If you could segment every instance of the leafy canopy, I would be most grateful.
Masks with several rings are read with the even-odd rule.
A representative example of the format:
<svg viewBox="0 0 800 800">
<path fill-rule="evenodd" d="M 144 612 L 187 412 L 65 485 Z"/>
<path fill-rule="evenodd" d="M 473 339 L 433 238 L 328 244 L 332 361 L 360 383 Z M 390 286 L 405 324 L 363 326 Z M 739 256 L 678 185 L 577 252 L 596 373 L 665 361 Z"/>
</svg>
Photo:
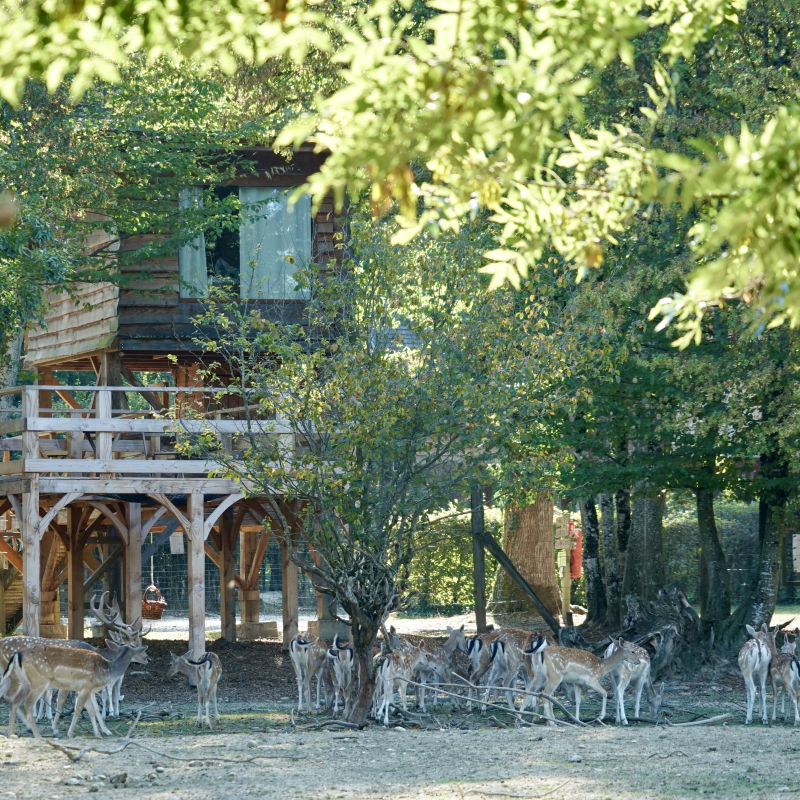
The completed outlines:
<svg viewBox="0 0 800 800">
<path fill-rule="evenodd" d="M 654 137 L 672 106 L 680 101 L 680 68 L 701 43 L 725 38 L 747 6 L 744 0 L 572 0 L 539 4 L 493 0 L 433 0 L 325 5 L 294 0 L 222 0 L 212 6 L 200 1 L 68 3 L 63 0 L 10 0 L 0 12 L 0 95 L 17 103 L 26 78 L 41 76 L 52 90 L 70 73 L 75 98 L 96 78 L 112 81 L 133 53 L 195 59 L 203 66 L 233 73 L 243 60 L 257 65 L 280 55 L 300 63 L 311 54 L 327 51 L 341 66 L 342 89 L 319 95 L 314 110 L 286 127 L 276 141 L 284 146 L 312 139 L 332 155 L 308 184 L 318 203 L 331 187 L 341 204 L 346 190 L 369 190 L 375 215 L 399 204 L 397 241 L 407 241 L 425 229 L 454 230 L 483 209 L 503 228 L 497 246 L 486 253 L 493 286 L 519 282 L 551 246 L 582 275 L 599 265 L 624 228 L 648 203 L 679 204 L 697 214 L 689 234 L 697 267 L 683 287 L 658 303 L 653 313 L 686 330 L 680 344 L 699 339 L 705 310 L 734 297 L 746 300 L 760 325 L 800 322 L 800 286 L 796 266 L 800 248 L 797 185 L 798 110 L 788 104 L 755 129 L 742 121 L 740 133 L 675 151 L 657 148 Z M 590 128 L 583 123 L 587 91 L 613 63 L 633 67 L 635 39 L 649 29 L 664 33 L 644 104 L 630 115 Z"/>
</svg>

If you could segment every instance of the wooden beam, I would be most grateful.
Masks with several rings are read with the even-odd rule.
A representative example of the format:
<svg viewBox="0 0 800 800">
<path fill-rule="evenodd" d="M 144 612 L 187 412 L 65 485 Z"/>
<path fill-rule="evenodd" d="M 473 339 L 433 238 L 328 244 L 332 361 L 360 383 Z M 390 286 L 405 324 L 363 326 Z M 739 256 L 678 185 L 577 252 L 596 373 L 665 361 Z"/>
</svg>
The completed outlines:
<svg viewBox="0 0 800 800">
<path fill-rule="evenodd" d="M 39 527 L 39 489 L 37 476 L 32 476 L 29 491 L 22 495 L 21 535 L 23 543 L 23 633 L 28 636 L 39 636 L 40 608 L 40 550 Z"/>
<path fill-rule="evenodd" d="M 245 587 L 240 593 L 240 614 L 242 623 L 258 622 L 260 610 L 260 597 L 257 591 L 253 592 L 248 580 L 250 572 L 257 550 L 257 533 L 247 530 L 240 530 L 240 559 L 239 572 Z"/>
<path fill-rule="evenodd" d="M 236 642 L 236 625 L 234 588 L 238 577 L 235 572 L 234 554 L 231 546 L 234 517 L 233 510 L 229 508 L 224 511 L 219 520 L 220 534 L 220 587 L 221 637 L 231 642 Z"/>
<path fill-rule="evenodd" d="M 269 529 L 265 529 L 263 533 L 259 536 L 258 543 L 248 572 L 246 584 L 249 589 L 258 589 L 258 581 L 260 570 L 268 544 L 272 534 Z"/>
<path fill-rule="evenodd" d="M 84 419 L 70 417 L 17 419 L 5 421 L 9 423 L 8 430 L 0 429 L 0 433 L 11 434 L 25 431 L 46 432 L 65 432 L 78 431 L 86 433 L 135 433 L 152 435 L 159 434 L 169 434 L 174 431 L 192 433 L 200 433 L 211 431 L 216 433 L 239 434 L 255 433 L 263 435 L 284 435 L 291 431 L 284 430 L 285 426 L 269 421 L 180 419 L 179 421 L 146 418 L 142 419 L 101 417 Z"/>
<path fill-rule="evenodd" d="M 96 565 L 88 578 L 82 583 L 84 594 L 92 589 L 97 582 L 101 580 L 113 564 L 124 552 L 124 543 L 120 542 L 104 561 L 100 561 L 91 556 L 92 560 Z M 88 565 L 89 554 L 84 551 L 83 557 L 84 561 Z"/>
<path fill-rule="evenodd" d="M 155 410 L 160 412 L 164 410 L 164 406 L 159 399 L 156 393 L 148 390 L 139 392 L 148 404 Z M 134 386 L 143 388 L 143 386 L 133 372 L 127 366 L 124 361 L 120 364 L 122 376 L 130 383 Z"/>
<path fill-rule="evenodd" d="M 223 466 L 217 462 L 202 460 L 189 460 L 113 459 L 109 458 L 87 459 L 68 459 L 28 458 L 16 461 L 0 463 L 0 474 L 17 474 L 12 470 L 5 467 L 11 467 L 18 472 L 35 473 L 102 473 L 135 475 L 156 473 L 169 474 L 205 474 Z M 130 487 L 127 491 L 134 493 L 139 493 L 135 487 Z"/>
<path fill-rule="evenodd" d="M 143 531 L 141 517 L 141 504 L 130 502 L 128 506 L 128 528 L 129 534 L 124 563 L 125 575 L 124 581 L 125 607 L 128 625 L 134 625 L 141 620 L 142 606 L 142 553 Z"/>
<path fill-rule="evenodd" d="M 107 519 L 118 532 L 123 542 L 127 542 L 129 537 L 128 527 L 122 521 L 105 503 L 97 501 L 87 500 L 85 505 L 97 509 Z"/>
<path fill-rule="evenodd" d="M 222 571 L 222 554 L 216 550 L 208 542 L 204 542 L 204 552 L 216 567 Z M 245 590 L 245 586 L 244 583 L 239 576 L 234 574 L 233 582 L 235 586 L 241 590 Z"/>
<path fill-rule="evenodd" d="M 560 624 L 552 615 L 533 589 L 522 576 L 497 542 L 490 533 L 485 531 L 477 537 L 485 548 L 493 555 L 500 565 L 517 585 L 531 600 L 539 613 L 554 633 L 558 634 L 560 630 Z"/>
<path fill-rule="evenodd" d="M 184 494 L 193 490 L 207 494 L 223 494 L 240 491 L 240 487 L 235 480 L 222 479 L 192 478 L 168 479 L 138 477 L 133 479 L 64 478 L 41 477 L 40 482 L 40 490 L 42 494 L 61 494 L 71 491 L 78 491 L 85 494 L 146 494 L 150 496 L 157 494 Z M 11 486 L 25 488 L 25 481 L 14 481 Z M 159 461 L 149 461 L 154 471 L 158 471 Z M 11 498 L 14 493 L 8 493 Z"/>
<path fill-rule="evenodd" d="M 22 574 L 23 570 L 23 560 L 19 552 L 15 549 L 4 539 L 0 538 L 0 553 L 3 554 L 10 564 Z"/>
<path fill-rule="evenodd" d="M 230 496 L 226 498 L 216 507 L 205 521 L 204 526 L 204 538 L 208 538 L 209 533 L 214 526 L 217 520 L 225 511 L 237 502 L 244 498 L 243 494 L 239 493 Z"/>
<path fill-rule="evenodd" d="M 42 519 L 39 525 L 39 533 L 40 539 L 60 511 L 75 500 L 82 496 L 80 493 L 74 492 L 66 495 L 59 499 L 57 503 L 52 507 Z"/>
<path fill-rule="evenodd" d="M 203 528 L 204 518 L 204 499 L 202 494 L 193 493 L 188 496 L 187 510 L 190 524 L 185 530 L 187 537 L 187 551 L 189 598 L 189 644 L 196 661 L 205 651 L 205 561 Z"/>
<path fill-rule="evenodd" d="M 179 523 L 177 519 L 171 517 L 167 522 L 164 530 L 158 534 L 142 553 L 142 558 L 143 562 L 148 560 L 156 553 L 158 549 L 179 527 Z"/>
<path fill-rule="evenodd" d="M 82 524 L 85 517 L 85 510 L 74 507 L 68 507 L 68 531 L 70 542 L 68 553 L 67 575 L 68 579 L 68 638 L 83 640 L 84 632 L 84 563 L 83 552 L 85 539 L 81 530 Z"/>
<path fill-rule="evenodd" d="M 142 523 L 142 541 L 144 541 L 154 525 L 168 510 L 162 506 L 160 506 L 149 519 Z"/>
</svg>

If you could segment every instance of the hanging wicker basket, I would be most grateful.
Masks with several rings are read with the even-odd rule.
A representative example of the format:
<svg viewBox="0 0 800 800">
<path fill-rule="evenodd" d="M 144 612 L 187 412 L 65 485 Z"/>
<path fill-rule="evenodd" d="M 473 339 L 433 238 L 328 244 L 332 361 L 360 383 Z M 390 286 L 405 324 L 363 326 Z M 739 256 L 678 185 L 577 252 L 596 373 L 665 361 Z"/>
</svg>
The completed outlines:
<svg viewBox="0 0 800 800">
<path fill-rule="evenodd" d="M 148 620 L 160 620 L 167 605 L 167 601 L 163 597 L 158 588 L 152 583 L 145 591 L 142 602 L 142 618 Z M 157 599 L 152 600 L 147 597 L 152 591 L 157 595 Z"/>
</svg>

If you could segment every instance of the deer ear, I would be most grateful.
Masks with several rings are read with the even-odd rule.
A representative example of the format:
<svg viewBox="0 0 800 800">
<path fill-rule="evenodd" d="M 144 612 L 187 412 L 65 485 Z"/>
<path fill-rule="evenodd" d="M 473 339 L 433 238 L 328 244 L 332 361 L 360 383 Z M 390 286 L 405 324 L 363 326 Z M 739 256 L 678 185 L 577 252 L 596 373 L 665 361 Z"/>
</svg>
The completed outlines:
<svg viewBox="0 0 800 800">
<path fill-rule="evenodd" d="M 462 624 L 459 630 L 463 633 L 465 628 L 465 624 Z"/>
<path fill-rule="evenodd" d="M 449 636 L 451 634 L 454 632 L 451 626 L 447 625 L 449 626 L 446 626 L 446 630 Z"/>
<path fill-rule="evenodd" d="M 756 632 L 752 625 L 747 624 L 746 626 L 746 630 L 749 635 L 750 636 L 754 638 L 756 637 Z"/>
<path fill-rule="evenodd" d="M 762 623 L 761 630 L 762 633 L 766 633 L 769 632 L 769 629 L 766 623 Z"/>
</svg>

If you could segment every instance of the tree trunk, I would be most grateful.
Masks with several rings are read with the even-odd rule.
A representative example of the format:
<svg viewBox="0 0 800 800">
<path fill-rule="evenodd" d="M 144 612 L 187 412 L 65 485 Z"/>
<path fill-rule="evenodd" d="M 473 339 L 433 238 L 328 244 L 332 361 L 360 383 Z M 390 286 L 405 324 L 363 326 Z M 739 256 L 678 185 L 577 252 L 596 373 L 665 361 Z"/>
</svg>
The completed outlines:
<svg viewBox="0 0 800 800">
<path fill-rule="evenodd" d="M 373 650 L 379 628 L 378 624 L 365 626 L 360 621 L 354 610 L 343 604 L 352 621 L 350 637 L 354 650 L 355 672 L 351 686 L 351 704 L 350 711 L 347 721 L 360 725 L 365 724 L 374 693 L 375 681 Z"/>
<path fill-rule="evenodd" d="M 556 579 L 553 516 L 553 502 L 550 496 L 543 493 L 538 496 L 535 503 L 521 508 L 514 504 L 506 505 L 505 512 L 503 549 L 523 577 L 533 588 L 549 612 L 557 617 L 560 609 L 560 595 Z M 529 610 L 526 596 L 503 569 L 498 569 L 493 601 L 500 604 L 499 612 Z"/>
<path fill-rule="evenodd" d="M 612 494 L 602 494 L 600 498 L 601 520 L 601 533 L 605 579 L 607 614 L 607 626 L 612 630 L 619 630 L 622 624 L 621 591 L 617 541 L 614 514 L 614 500 Z"/>
<path fill-rule="evenodd" d="M 705 625 L 711 625 L 730 616 L 731 608 L 730 587 L 725 555 L 721 545 L 715 522 L 713 492 L 706 489 L 698 489 L 696 493 L 698 528 L 703 562 L 700 569 L 705 568 L 707 584 L 705 603 L 701 603 L 701 619 Z"/>
<path fill-rule="evenodd" d="M 617 525 L 616 529 L 617 537 L 618 573 L 620 576 L 624 576 L 631 525 L 631 517 L 630 494 L 630 490 L 619 490 L 615 496 Z"/>
<path fill-rule="evenodd" d="M 588 611 L 586 623 L 594 624 L 606 622 L 606 598 L 600 566 L 599 549 L 599 527 L 594 498 L 589 498 L 580 501 L 580 507 L 583 535 L 583 551 L 582 558 Z"/>
<path fill-rule="evenodd" d="M 734 613 L 715 627 L 715 639 L 718 649 L 724 653 L 734 654 L 745 640 L 744 625 L 749 624 L 758 629 L 764 622 L 769 626 L 775 607 L 780 583 L 781 557 L 785 533 L 785 517 L 787 497 L 783 492 L 776 496 L 762 495 L 759 505 L 759 522 L 760 546 L 758 568 L 750 590 L 739 605 Z"/>
<path fill-rule="evenodd" d="M 644 600 L 655 600 L 658 592 L 665 585 L 665 573 L 662 542 L 663 513 L 665 498 L 662 494 L 655 498 L 635 498 L 633 504 L 632 521 L 628 543 L 622 593 L 626 598 L 630 593 Z"/>
</svg>

